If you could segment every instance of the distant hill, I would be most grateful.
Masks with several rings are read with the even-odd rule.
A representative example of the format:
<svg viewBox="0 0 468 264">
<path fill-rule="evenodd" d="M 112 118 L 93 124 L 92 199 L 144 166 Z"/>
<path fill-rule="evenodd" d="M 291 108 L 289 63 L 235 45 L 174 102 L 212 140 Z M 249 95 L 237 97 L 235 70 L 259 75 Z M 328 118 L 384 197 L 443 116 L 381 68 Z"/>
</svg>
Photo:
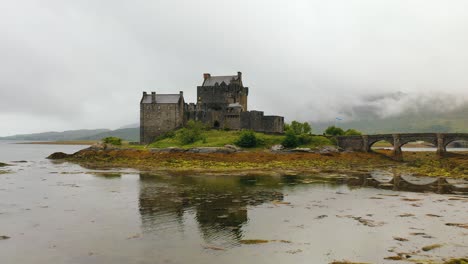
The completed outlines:
<svg viewBox="0 0 468 264">
<path fill-rule="evenodd" d="M 83 140 L 99 140 L 106 137 L 111 136 L 119 137 L 125 140 L 130 141 L 139 141 L 139 128 L 126 128 L 124 129 L 111 130 L 109 129 L 79 130 L 74 130 L 59 132 L 49 132 L 17 135 L 5 137 L 0 137 L 0 140 L 17 140 L 40 141 L 60 141 Z"/>
<path fill-rule="evenodd" d="M 132 123 L 134 124 L 130 124 L 117 128 L 119 129 L 134 128 L 139 128 L 140 124 L 138 123 Z"/>
<path fill-rule="evenodd" d="M 91 130 L 84 129 L 80 130 L 74 130 L 59 132 L 48 132 L 28 134 L 23 134 L 5 137 L 0 137 L 0 140 L 38 140 L 42 141 L 71 140 L 76 140 L 80 138 L 98 134 L 110 131 L 112 130 L 107 129 L 95 129 Z"/>
<path fill-rule="evenodd" d="M 337 125 L 338 126 L 345 129 L 352 128 L 359 130 L 367 134 L 390 133 L 395 133 L 400 132 L 404 133 L 419 132 L 431 132 L 440 133 L 444 132 L 451 133 L 459 132 L 464 133 L 468 133 L 468 105 L 455 110 L 439 113 L 435 110 L 426 112 L 406 112 L 399 115 L 383 118 L 364 118 L 347 122 L 345 121 L 339 121 Z M 334 122 L 311 122 L 315 133 L 321 133 L 329 126 L 334 124 Z"/>
<path fill-rule="evenodd" d="M 139 133 L 139 127 L 137 128 L 128 128 L 120 129 L 109 131 L 104 132 L 89 136 L 82 137 L 77 140 L 99 140 L 103 138 L 112 136 L 121 138 L 127 141 L 131 141 L 136 142 L 134 141 L 139 141 L 140 134 Z"/>
</svg>

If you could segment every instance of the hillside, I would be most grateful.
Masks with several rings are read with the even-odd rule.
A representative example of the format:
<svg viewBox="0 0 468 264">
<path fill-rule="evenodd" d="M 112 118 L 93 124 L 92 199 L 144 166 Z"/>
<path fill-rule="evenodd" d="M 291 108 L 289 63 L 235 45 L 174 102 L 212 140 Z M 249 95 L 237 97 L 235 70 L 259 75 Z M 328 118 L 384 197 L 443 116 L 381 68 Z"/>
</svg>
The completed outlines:
<svg viewBox="0 0 468 264">
<path fill-rule="evenodd" d="M 407 112 L 399 115 L 383 118 L 356 118 L 356 120 L 345 122 L 347 121 L 341 121 L 336 125 L 345 129 L 354 128 L 368 134 L 389 133 L 404 132 L 402 133 L 421 132 L 464 132 L 464 133 L 468 132 L 468 106 L 466 106 L 456 110 L 447 112 L 439 113 L 435 111 L 423 112 Z M 315 122 L 311 122 L 315 133 L 321 133 L 329 126 L 335 124 L 331 122 Z"/>
<path fill-rule="evenodd" d="M 112 136 L 121 138 L 127 141 L 131 141 L 136 142 L 134 141 L 139 141 L 139 128 L 123 128 L 125 129 L 120 129 L 108 131 L 89 136 L 79 138 L 79 140 L 99 140 L 103 138 Z"/>
<path fill-rule="evenodd" d="M 105 137 L 112 136 L 119 137 L 125 140 L 130 141 L 139 141 L 139 128 L 126 128 L 124 129 L 111 130 L 107 129 L 94 129 L 88 130 L 84 129 L 80 130 L 74 130 L 59 132 L 49 132 L 29 134 L 24 134 L 5 137 L 0 137 L 0 140 L 16 140 L 39 141 L 65 141 L 88 140 L 99 140 Z"/>
<path fill-rule="evenodd" d="M 112 130 L 107 129 L 93 129 L 91 130 L 84 129 L 80 130 L 72 130 L 60 132 L 48 132 L 28 134 L 23 134 L 5 137 L 0 137 L 0 140 L 27 140 L 50 141 L 54 141 L 61 140 L 59 141 L 73 140 L 77 140 L 83 137 L 87 137 L 98 134 L 110 131 Z"/>
</svg>

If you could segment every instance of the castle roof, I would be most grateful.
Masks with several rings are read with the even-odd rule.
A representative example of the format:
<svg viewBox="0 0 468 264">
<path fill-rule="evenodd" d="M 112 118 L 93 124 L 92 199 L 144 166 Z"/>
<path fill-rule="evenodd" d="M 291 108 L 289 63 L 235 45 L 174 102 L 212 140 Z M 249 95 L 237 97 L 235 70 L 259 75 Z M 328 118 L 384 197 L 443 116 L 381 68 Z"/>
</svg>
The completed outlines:
<svg viewBox="0 0 468 264">
<path fill-rule="evenodd" d="M 177 104 L 182 96 L 181 94 L 156 94 L 156 103 L 167 104 Z M 152 103 L 152 94 L 144 94 L 142 99 L 141 102 L 141 103 L 148 104 Z"/>
<path fill-rule="evenodd" d="M 220 85 L 224 82 L 227 86 L 228 85 L 232 82 L 240 82 L 240 85 L 242 85 L 242 83 L 240 77 L 237 75 L 231 75 L 227 76 L 210 76 L 204 79 L 202 86 L 213 86 Z"/>
</svg>

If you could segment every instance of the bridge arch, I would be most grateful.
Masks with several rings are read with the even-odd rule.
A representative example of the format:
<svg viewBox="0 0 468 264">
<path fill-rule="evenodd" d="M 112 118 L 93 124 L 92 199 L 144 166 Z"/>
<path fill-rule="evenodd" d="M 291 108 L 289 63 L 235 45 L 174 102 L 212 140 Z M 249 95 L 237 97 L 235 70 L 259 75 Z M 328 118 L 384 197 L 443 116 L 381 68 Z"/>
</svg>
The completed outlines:
<svg viewBox="0 0 468 264">
<path fill-rule="evenodd" d="M 393 157 L 397 159 L 402 159 L 402 152 L 401 147 L 410 142 L 419 141 L 427 142 L 437 147 L 436 153 L 440 156 L 443 156 L 446 152 L 446 148 L 449 143 L 459 140 L 468 141 L 468 133 L 402 133 L 398 134 L 385 134 L 373 135 L 351 136 L 338 136 L 337 138 L 338 146 L 342 148 L 342 149 L 368 152 L 372 151 L 371 148 L 377 141 L 388 141 L 393 147 Z"/>
<path fill-rule="evenodd" d="M 444 147 L 447 147 L 447 145 L 455 141 L 468 141 L 468 135 L 464 136 L 465 135 L 456 135 L 458 136 L 449 137 L 451 136 L 446 137 L 444 141 Z"/>
<path fill-rule="evenodd" d="M 417 134 L 400 134 L 400 146 L 406 145 L 407 144 L 411 142 L 414 142 L 421 141 L 429 143 L 435 146 L 437 146 L 438 142 L 438 138 L 437 134 L 433 133 L 419 133 Z"/>
</svg>

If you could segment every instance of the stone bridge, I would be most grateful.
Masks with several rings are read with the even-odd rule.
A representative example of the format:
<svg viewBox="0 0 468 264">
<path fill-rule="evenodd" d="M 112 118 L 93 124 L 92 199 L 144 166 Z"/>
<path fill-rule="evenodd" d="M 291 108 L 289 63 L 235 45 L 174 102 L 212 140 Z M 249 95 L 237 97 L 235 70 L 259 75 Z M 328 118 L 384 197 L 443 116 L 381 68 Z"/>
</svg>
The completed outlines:
<svg viewBox="0 0 468 264">
<path fill-rule="evenodd" d="M 410 142 L 423 141 L 430 143 L 437 147 L 437 155 L 442 156 L 447 152 L 446 149 L 447 145 L 453 141 L 462 140 L 468 141 L 468 133 L 400 133 L 398 134 L 382 134 L 370 135 L 348 136 L 337 136 L 336 138 L 339 147 L 346 150 L 370 152 L 373 144 L 379 141 L 388 141 L 393 147 L 393 153 L 395 158 L 402 159 L 402 152 L 401 147 Z"/>
</svg>

